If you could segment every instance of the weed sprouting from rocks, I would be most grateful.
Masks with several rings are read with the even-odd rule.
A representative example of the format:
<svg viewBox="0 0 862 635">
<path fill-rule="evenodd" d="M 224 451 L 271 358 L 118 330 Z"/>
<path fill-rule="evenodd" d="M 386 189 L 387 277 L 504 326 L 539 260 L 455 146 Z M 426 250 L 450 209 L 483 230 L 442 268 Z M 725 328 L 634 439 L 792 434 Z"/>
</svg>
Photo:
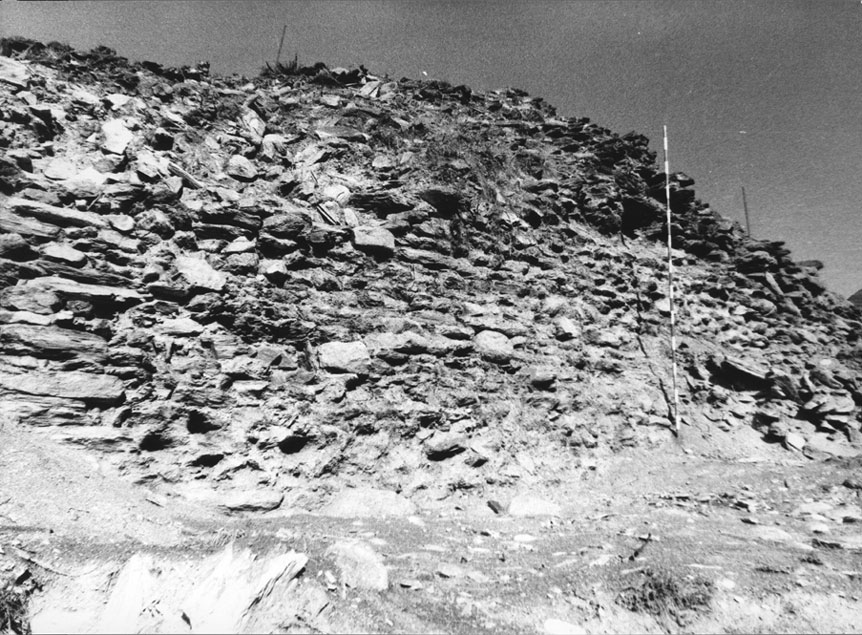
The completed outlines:
<svg viewBox="0 0 862 635">
<path fill-rule="evenodd" d="M 691 612 L 708 609 L 714 590 L 712 582 L 697 576 L 679 577 L 665 570 L 647 568 L 642 571 L 643 579 L 639 585 L 627 587 L 620 592 L 616 600 L 618 604 L 631 611 L 651 614 L 664 622 L 672 621 L 681 626 L 685 624 L 687 617 Z"/>
</svg>

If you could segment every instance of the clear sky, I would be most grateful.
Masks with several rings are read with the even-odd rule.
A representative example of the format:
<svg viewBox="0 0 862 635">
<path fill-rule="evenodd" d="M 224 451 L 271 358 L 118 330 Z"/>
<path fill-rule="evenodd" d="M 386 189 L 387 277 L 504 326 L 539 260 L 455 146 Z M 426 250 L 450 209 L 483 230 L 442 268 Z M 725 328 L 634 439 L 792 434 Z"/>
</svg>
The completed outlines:
<svg viewBox="0 0 862 635">
<path fill-rule="evenodd" d="M 66 42 L 76 47 L 110 46 L 126 57 L 179 65 L 210 59 L 215 72 L 255 75 L 266 60 L 274 61 L 283 25 L 287 28 L 283 57 L 346 66 L 363 64 L 373 72 L 415 77 L 422 74 L 481 89 L 515 86 L 547 99 L 564 116 L 585 116 L 622 134 L 634 129 L 648 136 L 659 151 L 663 123 L 669 128 L 671 168 L 694 176 L 700 198 L 728 217 L 743 220 L 741 186 L 746 189 L 755 237 L 786 240 L 797 259 L 818 258 L 827 264 L 822 276 L 833 290 L 848 295 L 862 286 L 862 2 L 858 0 L 522 0 L 451 1 L 415 0 L 205 0 L 32 2 L 0 1 L 0 34 Z"/>
</svg>

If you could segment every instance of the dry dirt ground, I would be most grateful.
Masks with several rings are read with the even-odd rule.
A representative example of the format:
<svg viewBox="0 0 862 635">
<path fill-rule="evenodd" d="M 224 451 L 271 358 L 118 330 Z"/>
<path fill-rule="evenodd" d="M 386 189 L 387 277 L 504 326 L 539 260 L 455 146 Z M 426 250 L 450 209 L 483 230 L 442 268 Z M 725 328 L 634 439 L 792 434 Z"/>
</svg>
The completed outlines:
<svg viewBox="0 0 862 635">
<path fill-rule="evenodd" d="M 764 443 L 750 427 L 710 439 L 686 425 L 679 442 L 659 429 L 658 451 L 630 450 L 596 460 L 571 461 L 569 465 L 538 460 L 516 487 L 421 498 L 416 510 L 356 518 L 327 516 L 295 510 L 227 516 L 182 499 L 161 496 L 128 483 L 83 451 L 60 444 L 39 430 L 5 429 L 0 432 L 0 540 L 4 568 L 31 579 L 30 618 L 33 632 L 210 632 L 240 630 L 279 632 L 569 632 L 857 632 L 862 621 L 862 518 L 859 459 L 817 462 Z M 354 576 L 373 576 L 374 562 L 350 574 L 329 548 L 335 543 L 361 545 L 385 566 L 385 591 Z M 537 514 L 548 500 L 560 506 L 549 514 L 515 516 L 507 512 L 508 500 L 519 494 L 532 498 Z"/>
</svg>

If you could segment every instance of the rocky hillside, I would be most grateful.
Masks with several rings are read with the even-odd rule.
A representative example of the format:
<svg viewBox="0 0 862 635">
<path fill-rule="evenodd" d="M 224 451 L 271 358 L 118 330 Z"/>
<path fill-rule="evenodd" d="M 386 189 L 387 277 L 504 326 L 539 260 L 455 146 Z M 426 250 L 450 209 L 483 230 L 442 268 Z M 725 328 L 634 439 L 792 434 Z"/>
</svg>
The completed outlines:
<svg viewBox="0 0 862 635">
<path fill-rule="evenodd" d="M 253 79 L 211 76 L 205 66 L 169 70 L 151 62 L 132 63 L 103 47 L 84 54 L 59 45 L 7 38 L 0 43 L 0 233 L 0 395 L 3 425 L 44 427 L 59 440 L 104 453 L 129 479 L 161 491 L 216 503 L 229 510 L 316 509 L 345 484 L 374 485 L 420 501 L 478 487 L 508 487 L 526 473 L 554 474 L 636 445 L 655 448 L 670 441 L 668 314 L 663 246 L 665 179 L 643 135 L 613 133 L 585 119 L 561 117 L 543 100 L 514 89 L 482 93 L 436 81 L 388 80 L 359 69 L 280 67 Z M 696 198 L 692 178 L 677 172 L 672 179 L 682 397 L 680 437 L 718 437 L 737 426 L 755 426 L 767 441 L 813 458 L 859 454 L 862 368 L 858 353 L 860 310 L 823 288 L 815 263 L 795 263 L 781 242 L 755 240 Z"/>
</svg>

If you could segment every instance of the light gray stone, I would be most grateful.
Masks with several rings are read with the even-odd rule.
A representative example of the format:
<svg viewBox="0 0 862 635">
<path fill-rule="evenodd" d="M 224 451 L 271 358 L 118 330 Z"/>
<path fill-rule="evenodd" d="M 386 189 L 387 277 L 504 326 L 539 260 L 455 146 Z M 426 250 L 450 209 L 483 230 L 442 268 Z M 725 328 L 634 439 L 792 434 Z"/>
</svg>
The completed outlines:
<svg viewBox="0 0 862 635">
<path fill-rule="evenodd" d="M 54 243 L 45 247 L 43 251 L 43 255 L 53 260 L 67 263 L 73 266 L 84 266 L 87 262 L 87 255 L 84 253 L 68 245 Z"/>
<path fill-rule="evenodd" d="M 93 405 L 113 406 L 121 402 L 125 396 L 123 383 L 116 377 L 108 375 L 99 375 L 75 371 L 55 372 L 31 370 L 23 374 L 0 372 L 0 388 L 12 392 L 80 400 Z"/>
<path fill-rule="evenodd" d="M 17 60 L 4 56 L 0 56 L 0 82 L 4 82 L 17 88 L 26 88 L 28 84 L 30 75 L 29 70 L 27 65 Z"/>
<path fill-rule="evenodd" d="M 512 344 L 507 336 L 497 331 L 486 330 L 477 334 L 474 341 L 476 350 L 483 359 L 490 362 L 501 364 L 509 362 L 514 355 L 514 349 Z"/>
<path fill-rule="evenodd" d="M 411 501 L 393 491 L 370 488 L 348 488 L 337 494 L 321 512 L 324 516 L 343 518 L 362 518 L 403 517 L 410 516 L 416 512 L 416 507 Z"/>
<path fill-rule="evenodd" d="M 97 335 L 85 332 L 51 326 L 39 326 L 24 324 L 9 324 L 0 326 L 0 347 L 4 352 L 22 355 L 32 355 L 38 358 L 87 360 L 96 363 L 103 362 L 107 356 L 108 350 L 106 341 Z"/>
<path fill-rule="evenodd" d="M 43 171 L 44 175 L 48 178 L 54 180 L 64 180 L 73 177 L 77 171 L 75 164 L 69 159 L 62 157 L 57 157 L 50 161 Z"/>
<path fill-rule="evenodd" d="M 557 504 L 538 496 L 527 493 L 516 495 L 511 501 L 508 508 L 508 513 L 513 516 L 520 517 L 551 516 L 561 516 L 561 507 Z"/>
<path fill-rule="evenodd" d="M 188 256 L 178 256 L 174 263 L 177 270 L 192 288 L 208 291 L 213 291 L 218 292 L 222 290 L 226 282 L 226 275 L 214 269 L 205 259 Z"/>
<path fill-rule="evenodd" d="M 226 496 L 218 506 L 219 509 L 226 512 L 261 512 L 270 511 L 278 508 L 281 504 L 283 500 L 283 493 L 274 491 L 262 490 L 249 490 L 251 491 L 238 492 L 232 493 Z"/>
<path fill-rule="evenodd" d="M 22 286 L 28 289 L 52 292 L 63 299 L 81 299 L 92 302 L 109 302 L 127 304 L 137 303 L 143 300 L 143 296 L 132 289 L 102 285 L 81 283 L 58 276 L 51 276 L 32 279 L 25 282 Z"/>
<path fill-rule="evenodd" d="M 361 251 L 374 254 L 387 256 L 393 254 L 395 249 L 395 239 L 393 234 L 388 230 L 381 227 L 367 226 L 357 226 L 352 229 L 354 246 Z"/>
<path fill-rule="evenodd" d="M 253 181 L 258 175 L 257 169 L 251 161 L 241 155 L 232 155 L 229 160 L 225 171 L 229 175 L 239 180 L 246 181 Z"/>
<path fill-rule="evenodd" d="M 555 332 L 555 336 L 558 340 L 567 341 L 577 338 L 580 334 L 580 329 L 576 323 L 570 318 L 566 316 L 559 316 L 554 322 Z"/>
<path fill-rule="evenodd" d="M 106 151 L 113 154 L 123 154 L 134 137 L 133 133 L 127 128 L 125 122 L 121 119 L 112 119 L 105 122 L 102 126 L 102 132 L 105 138 L 102 144 L 102 148 Z"/>
<path fill-rule="evenodd" d="M 108 221 L 96 213 L 63 208 L 37 201 L 30 200 L 18 197 L 10 197 L 5 202 L 5 207 L 8 211 L 17 216 L 35 218 L 40 221 L 63 227 L 67 226 L 109 228 Z"/>
<path fill-rule="evenodd" d="M 586 635 L 587 631 L 582 627 L 578 625 L 555 618 L 548 618 L 543 622 L 542 632 L 548 635 Z"/>
<path fill-rule="evenodd" d="M 454 432 L 443 432 L 437 431 L 424 442 L 424 449 L 427 457 L 432 460 L 442 460 L 456 455 L 465 450 L 467 446 L 467 438 L 462 434 Z"/>
<path fill-rule="evenodd" d="M 352 373 L 365 371 L 370 360 L 370 356 L 367 348 L 363 342 L 359 341 L 351 342 L 331 342 L 320 345 L 318 352 L 318 357 L 321 367 L 327 370 L 335 372 L 347 372 Z"/>
<path fill-rule="evenodd" d="M 325 553 L 333 559 L 338 570 L 343 584 L 352 588 L 380 591 L 386 591 L 389 587 L 389 578 L 388 571 L 381 556 L 368 544 L 362 541 L 345 540 L 335 543 Z"/>
</svg>

